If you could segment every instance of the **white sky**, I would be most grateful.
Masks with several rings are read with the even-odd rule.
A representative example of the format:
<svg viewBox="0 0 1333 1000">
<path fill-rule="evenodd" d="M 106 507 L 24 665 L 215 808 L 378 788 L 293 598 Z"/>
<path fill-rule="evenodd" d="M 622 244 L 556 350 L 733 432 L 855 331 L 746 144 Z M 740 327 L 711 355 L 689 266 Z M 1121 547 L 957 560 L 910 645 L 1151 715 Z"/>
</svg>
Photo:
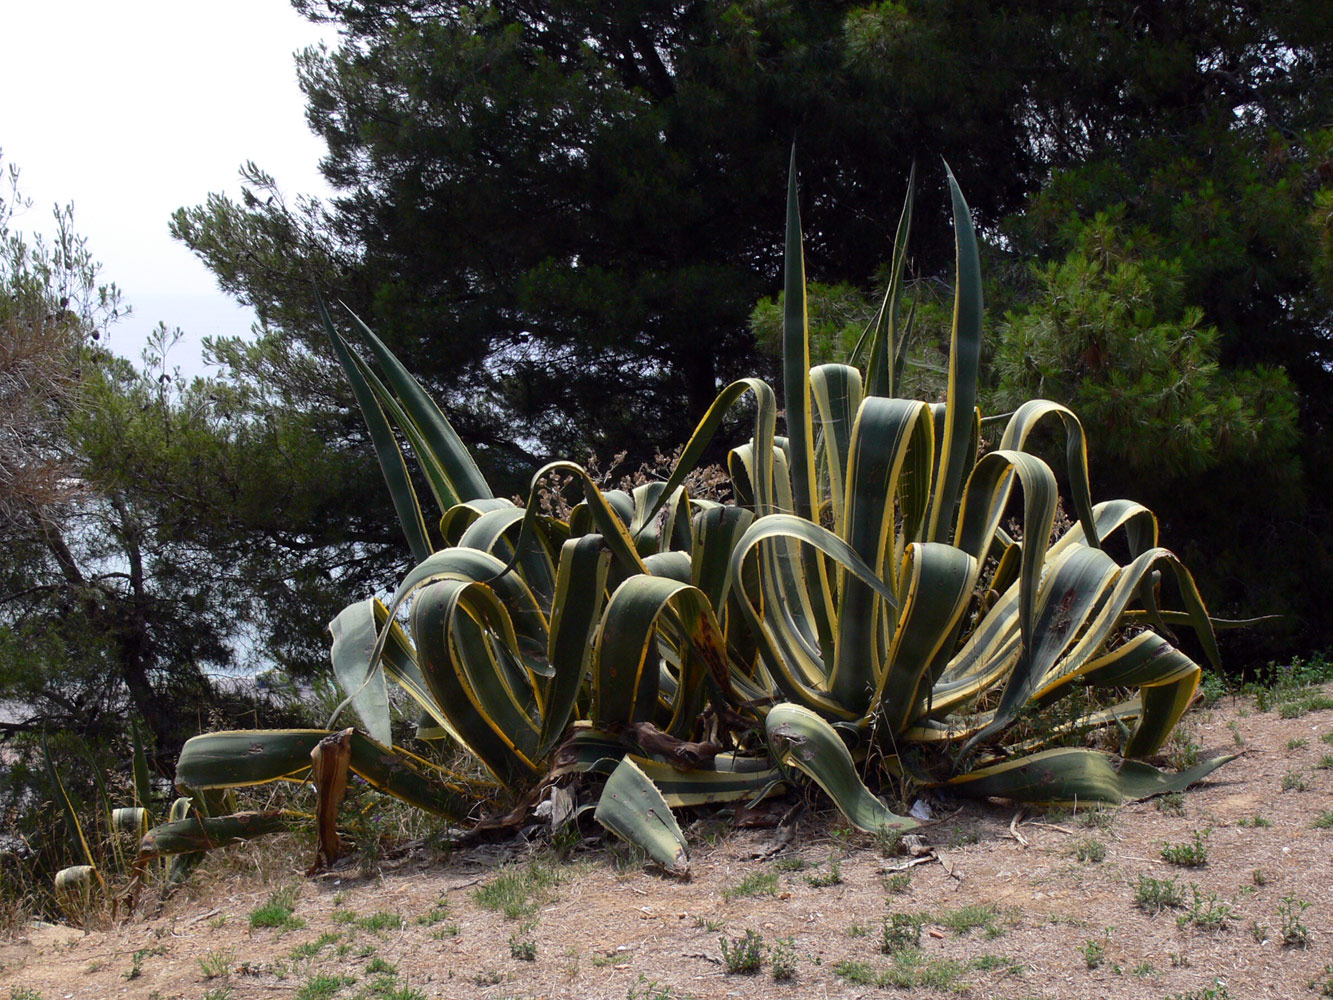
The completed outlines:
<svg viewBox="0 0 1333 1000">
<path fill-rule="evenodd" d="M 337 41 L 333 29 L 304 22 L 285 0 L 0 0 L 0 149 L 5 163 L 21 168 L 20 188 L 34 205 L 16 224 L 23 231 L 49 231 L 51 205 L 73 202 L 75 226 L 102 264 L 102 279 L 118 283 L 134 313 L 111 330 L 111 344 L 118 352 L 136 358 L 146 335 L 159 321 L 183 329 L 187 337 L 170 358 L 186 373 L 200 373 L 199 340 L 206 335 L 246 333 L 254 317 L 218 290 L 210 272 L 183 246 L 168 236 L 168 220 L 176 208 L 201 204 L 213 191 L 239 192 L 238 166 L 250 158 L 275 177 L 286 195 L 328 193 L 316 167 L 324 146 L 306 128 L 292 54 L 311 44 Z"/>
</svg>

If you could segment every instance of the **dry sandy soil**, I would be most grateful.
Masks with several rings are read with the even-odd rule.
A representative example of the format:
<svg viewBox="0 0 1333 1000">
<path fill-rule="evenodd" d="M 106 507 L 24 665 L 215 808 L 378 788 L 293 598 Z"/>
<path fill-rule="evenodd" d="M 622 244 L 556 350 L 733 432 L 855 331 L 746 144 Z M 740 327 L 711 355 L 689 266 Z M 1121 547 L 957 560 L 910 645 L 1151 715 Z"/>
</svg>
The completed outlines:
<svg viewBox="0 0 1333 1000">
<path fill-rule="evenodd" d="M 650 998 L 795 997 L 1230 998 L 1333 996 L 1333 830 L 1314 826 L 1322 813 L 1333 824 L 1333 710 L 1288 717 L 1230 698 L 1187 717 L 1185 728 L 1208 754 L 1244 753 L 1178 802 L 1137 802 L 1112 813 L 1038 814 L 1014 822 L 1015 808 L 998 804 L 944 805 L 943 819 L 923 832 L 937 856 L 898 874 L 911 855 L 888 853 L 872 838 L 839 832 L 836 817 L 805 818 L 790 844 L 768 859 L 755 859 L 774 844 L 773 830 L 730 830 L 717 818 L 691 830 L 693 879 L 685 883 L 621 862 L 605 849 L 578 852 L 566 865 L 551 864 L 549 851 L 512 844 L 457 851 L 447 861 L 419 854 L 383 864 L 370 876 L 352 869 L 306 879 L 297 842 L 220 852 L 165 904 L 150 900 L 130 922 L 91 932 L 47 925 L 0 945 L 0 996 L 15 998 L 291 998 L 302 1000 L 541 997 Z M 763 937 L 763 968 L 750 975 L 727 972 L 719 938 L 737 939 L 750 930 Z M 885 919 L 894 913 L 922 917 L 920 949 L 883 953 Z M 1151 914 L 1135 903 L 1146 878 L 1176 883 L 1185 905 Z M 288 927 L 251 927 L 254 912 L 283 889 L 296 895 Z M 486 905 L 482 889 L 530 889 L 529 914 L 510 918 Z M 1206 847 L 1206 865 L 1181 868 L 1162 859 L 1163 847 L 1193 843 L 1197 831 Z M 774 979 L 775 957 L 793 973 L 788 981 Z"/>
</svg>

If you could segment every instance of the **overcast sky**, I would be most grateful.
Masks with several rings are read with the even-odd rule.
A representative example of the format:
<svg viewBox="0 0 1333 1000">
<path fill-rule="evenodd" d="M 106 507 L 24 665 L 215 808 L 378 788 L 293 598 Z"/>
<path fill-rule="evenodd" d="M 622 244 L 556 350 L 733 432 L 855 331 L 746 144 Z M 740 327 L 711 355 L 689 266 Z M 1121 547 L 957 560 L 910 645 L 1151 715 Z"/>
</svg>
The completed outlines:
<svg viewBox="0 0 1333 1000">
<path fill-rule="evenodd" d="M 237 167 L 250 158 L 275 177 L 286 195 L 328 193 L 316 169 L 323 146 L 306 128 L 292 54 L 319 41 L 337 42 L 334 30 L 303 21 L 285 0 L 229 0 L 225 3 L 196 0 L 18 0 L 0 5 L 0 145 L 5 163 L 20 167 L 22 192 L 35 204 L 17 223 L 22 231 L 48 230 L 52 204 L 74 202 L 76 230 L 87 236 L 104 278 L 120 285 L 135 312 L 111 331 L 114 349 L 136 358 L 147 332 L 160 321 L 184 330 L 188 338 L 171 357 L 185 372 L 201 372 L 198 343 L 204 335 L 246 333 L 254 317 L 219 291 L 210 272 L 168 234 L 168 220 L 176 208 L 201 204 L 212 191 L 238 192 Z"/>
</svg>

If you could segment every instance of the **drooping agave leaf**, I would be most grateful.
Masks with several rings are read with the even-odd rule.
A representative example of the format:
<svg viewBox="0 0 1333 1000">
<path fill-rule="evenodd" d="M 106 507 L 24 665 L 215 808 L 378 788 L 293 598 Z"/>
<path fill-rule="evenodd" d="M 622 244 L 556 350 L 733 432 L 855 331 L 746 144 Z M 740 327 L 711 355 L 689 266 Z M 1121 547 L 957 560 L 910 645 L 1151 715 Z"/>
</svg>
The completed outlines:
<svg viewBox="0 0 1333 1000">
<path fill-rule="evenodd" d="M 604 605 L 611 555 L 600 534 L 571 539 L 562 546 L 551 619 L 548 658 L 553 674 L 547 687 L 536 756 L 543 759 L 561 738 L 573 717 L 581 686 L 591 667 L 593 641 Z"/>
<path fill-rule="evenodd" d="M 341 611 L 328 625 L 332 640 L 330 655 L 336 679 L 371 738 L 386 744 L 392 742 L 388 694 L 384 673 L 373 665 L 371 659 L 379 638 L 375 607 L 378 602 L 372 598 L 351 605 Z"/>
<path fill-rule="evenodd" d="M 147 810 L 141 807 L 120 807 L 113 809 L 111 814 L 112 830 L 123 833 L 131 833 L 141 837 L 148 827 L 149 823 L 149 814 Z"/>
<path fill-rule="evenodd" d="M 1106 688 L 1139 687 L 1143 709 L 1136 726 L 1126 740 L 1121 753 L 1126 757 L 1143 757 L 1156 752 L 1162 746 L 1192 700 L 1202 675 L 1200 667 L 1152 631 L 1144 631 L 1110 653 L 1089 661 L 1076 673 L 1072 671 L 1057 678 L 1037 694 L 1038 699 L 1047 699 L 1078 678 L 1086 685 Z"/>
<path fill-rule="evenodd" d="M 654 720 L 659 698 L 658 639 L 662 620 L 674 627 L 679 669 L 663 729 L 676 736 L 683 736 L 697 716 L 707 680 L 716 688 L 729 683 L 721 633 L 709 602 L 701 591 L 681 581 L 642 575 L 625 581 L 614 593 L 602 617 L 593 662 L 594 701 L 591 714 L 593 723 L 618 725 Z"/>
<path fill-rule="evenodd" d="M 848 473 L 847 466 L 853 429 L 863 397 L 862 380 L 859 370 L 846 365 L 825 364 L 810 371 L 810 388 L 819 425 L 816 466 L 819 474 L 821 506 L 827 505 L 832 515 L 835 531 L 839 530 Z"/>
<path fill-rule="evenodd" d="M 267 834 L 298 828 L 309 821 L 309 816 L 283 809 L 258 812 L 246 812 L 216 817 L 189 816 L 183 819 L 162 824 L 147 832 L 140 844 L 139 862 L 162 856 L 205 852 L 221 847 L 254 839 Z"/>
<path fill-rule="evenodd" d="M 861 714 L 842 704 L 827 691 L 828 675 L 824 660 L 812 646 L 812 639 L 792 611 L 800 608 L 789 596 L 798 585 L 789 574 L 784 588 L 779 567 L 763 575 L 763 612 L 755 605 L 753 597 L 743 588 L 735 589 L 757 642 L 762 660 L 787 697 L 836 718 L 853 719 Z M 897 597 L 845 541 L 817 524 L 789 515 L 776 514 L 756 520 L 739 540 L 731 558 L 727 589 L 728 593 L 744 575 L 746 559 L 754 548 L 773 540 L 795 539 L 823 553 L 872 589 L 887 603 L 897 606 Z M 776 558 L 789 558 L 794 550 L 788 549 Z"/>
<path fill-rule="evenodd" d="M 329 730 L 293 730 L 220 731 L 193 737 L 184 744 L 177 764 L 176 785 L 198 789 L 244 787 L 280 780 L 304 781 L 310 767 L 310 753 Z"/>
<path fill-rule="evenodd" d="M 904 558 L 903 578 L 905 599 L 885 664 L 866 709 L 867 716 L 874 711 L 891 732 L 900 732 L 917 713 L 922 702 L 926 700 L 950 648 L 946 646 L 969 605 L 978 568 L 975 558 L 952 546 L 928 542 L 910 544 Z"/>
<path fill-rule="evenodd" d="M 783 772 L 768 759 L 729 754 L 719 754 L 705 767 L 683 770 L 669 764 L 635 755 L 629 755 L 659 790 L 667 803 L 674 808 L 740 801 L 748 803 L 785 790 L 787 786 Z"/>
<path fill-rule="evenodd" d="M 1060 404 L 1045 400 L 1033 400 L 1025 403 L 1014 412 L 1007 423 L 999 446 L 1000 450 L 1023 450 L 1028 437 L 1036 427 L 1052 418 L 1060 420 L 1066 439 L 1066 469 L 1075 513 L 1084 531 L 1086 543 L 1095 548 L 1100 546 L 1093 516 L 1086 439 L 1081 422 L 1071 410 Z"/>
<path fill-rule="evenodd" d="M 311 753 L 330 730 L 287 730 L 223 731 L 194 737 L 183 746 L 177 769 L 177 784 L 201 790 L 212 790 L 251 786 L 279 780 L 303 782 L 310 777 Z M 358 732 L 352 733 L 350 769 L 378 789 L 424 809 L 457 820 L 466 815 L 477 795 L 488 791 L 401 748 L 381 745 Z"/>
<path fill-rule="evenodd" d="M 593 817 L 607 829 L 629 842 L 640 847 L 672 874 L 687 875 L 689 863 L 685 839 L 663 796 L 653 783 L 633 761 L 626 756 L 616 767 L 606 782 Z"/>
<path fill-rule="evenodd" d="M 824 790 L 853 825 L 866 832 L 877 833 L 884 831 L 909 829 L 919 825 L 913 818 L 896 815 L 865 786 L 857 772 L 850 753 L 832 726 L 818 715 L 798 705 L 782 704 L 771 709 L 764 724 L 772 758 L 781 765 L 796 768 L 807 774 Z"/>
<path fill-rule="evenodd" d="M 541 739 L 540 708 L 533 679 L 510 656 L 518 644 L 511 617 L 490 588 L 474 581 L 443 579 L 430 584 L 415 598 L 410 624 L 419 664 L 428 687 L 454 730 L 498 780 L 507 785 L 529 781 L 541 773 L 537 750 Z M 493 643 L 487 633 L 499 637 Z"/>
<path fill-rule="evenodd" d="M 81 922 L 91 909 L 93 887 L 95 882 L 104 887 L 101 874 L 94 866 L 85 864 L 67 867 L 57 871 L 54 880 L 54 889 L 57 902 L 72 921 Z"/>
<path fill-rule="evenodd" d="M 1218 767 L 1234 759 L 1234 755 L 1218 757 L 1186 770 L 1174 773 L 1164 772 L 1138 761 L 1122 761 L 1118 772 L 1106 754 L 1082 748 L 1059 748 L 977 769 L 946 782 L 949 791 L 973 797 L 997 796 L 1030 803 L 1063 806 L 1094 802 L 1118 805 L 1127 799 L 1137 799 L 1168 792 L 1181 791 L 1200 781 Z"/>
</svg>

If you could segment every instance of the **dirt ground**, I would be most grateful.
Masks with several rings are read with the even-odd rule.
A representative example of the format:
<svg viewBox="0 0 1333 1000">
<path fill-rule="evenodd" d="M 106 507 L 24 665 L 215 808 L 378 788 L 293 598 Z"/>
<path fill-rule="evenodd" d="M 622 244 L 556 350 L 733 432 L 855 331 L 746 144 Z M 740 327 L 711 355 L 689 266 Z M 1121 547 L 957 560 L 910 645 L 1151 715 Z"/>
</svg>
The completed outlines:
<svg viewBox="0 0 1333 1000">
<path fill-rule="evenodd" d="M 1183 730 L 1209 755 L 1243 753 L 1182 799 L 1130 804 L 1114 812 L 1022 815 L 1004 804 L 939 805 L 943 819 L 922 832 L 933 852 L 921 862 L 870 837 L 839 831 L 836 816 L 804 819 L 790 843 L 773 854 L 775 830 L 730 830 L 720 818 L 691 829 L 691 880 L 668 879 L 605 848 L 577 852 L 565 864 L 552 863 L 549 850 L 504 844 L 457 851 L 445 861 L 419 854 L 383 864 L 369 877 L 350 870 L 306 879 L 296 843 L 232 849 L 209 859 L 184 891 L 124 924 L 93 932 L 47 925 L 0 945 L 0 995 L 16 1000 L 131 997 L 329 1000 L 537 997 L 643 998 L 818 997 L 1188 998 L 1333 996 L 1333 749 L 1333 711 L 1259 711 L 1251 699 L 1228 699 L 1188 716 Z M 746 931 L 761 936 L 759 971 L 729 973 L 720 939 L 738 964 Z M 1163 848 L 1202 842 L 1207 862 L 1191 868 L 1163 860 Z M 1171 893 L 1173 882 L 1183 904 L 1152 913 L 1135 899 Z M 906 945 L 884 952 L 894 913 Z M 268 902 L 293 899 L 291 916 Z M 920 920 L 920 948 L 910 945 Z"/>
</svg>

